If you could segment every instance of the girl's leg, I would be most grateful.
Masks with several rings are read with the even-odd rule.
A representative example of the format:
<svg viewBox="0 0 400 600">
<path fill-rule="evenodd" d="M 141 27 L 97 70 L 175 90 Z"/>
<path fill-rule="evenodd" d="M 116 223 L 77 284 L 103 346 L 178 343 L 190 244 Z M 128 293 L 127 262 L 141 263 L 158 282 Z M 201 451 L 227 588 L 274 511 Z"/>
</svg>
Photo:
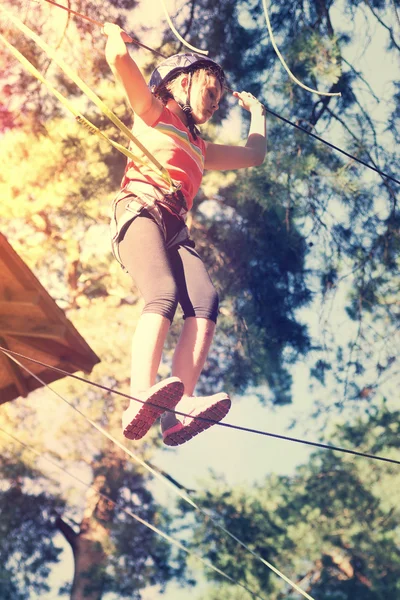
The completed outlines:
<svg viewBox="0 0 400 600">
<path fill-rule="evenodd" d="M 166 337 L 177 306 L 177 288 L 162 234 L 157 224 L 147 213 L 142 213 L 129 226 L 119 244 L 119 251 L 122 262 L 139 289 L 145 301 L 145 305 L 134 335 L 132 345 L 131 389 L 133 393 L 145 390 L 154 384 L 159 366 Z"/>
<path fill-rule="evenodd" d="M 132 396 L 149 403 L 143 404 L 133 400 L 123 416 L 124 435 L 132 439 L 140 439 L 148 430 L 156 418 L 163 412 L 163 408 L 174 408 L 183 393 L 183 384 L 175 377 L 155 385 L 155 381 L 161 358 L 164 344 L 177 304 L 177 288 L 171 268 L 162 233 L 156 223 L 145 213 L 137 217 L 129 226 L 119 244 L 119 251 L 122 262 L 136 283 L 145 301 L 145 305 L 134 335 L 132 344 L 131 389 Z"/>
<path fill-rule="evenodd" d="M 180 338 L 173 357 L 172 374 L 181 378 L 185 386 L 185 394 L 192 396 L 199 377 L 204 366 L 214 335 L 218 310 L 218 296 L 200 256 L 190 246 L 181 246 L 171 254 L 171 261 L 179 292 L 179 300 L 185 316 L 185 320 Z"/>
<path fill-rule="evenodd" d="M 187 317 L 173 357 L 172 374 L 180 378 L 184 385 L 186 395 L 192 396 L 196 385 L 208 355 L 213 338 L 216 325 L 214 321 L 206 318 L 196 317 Z"/>
<path fill-rule="evenodd" d="M 133 396 L 148 389 L 155 384 L 156 378 L 162 355 L 164 345 L 170 325 L 170 320 L 164 316 L 152 313 L 143 313 L 139 320 L 132 340 L 131 369 L 131 392 Z"/>
<path fill-rule="evenodd" d="M 222 393 L 200 397 L 193 396 L 195 387 L 206 360 L 212 341 L 215 329 L 218 307 L 218 297 L 203 263 L 198 255 L 189 247 L 180 247 L 172 260 L 175 276 L 179 290 L 179 299 L 186 317 L 181 335 L 173 357 L 173 374 L 179 377 L 184 384 L 185 391 L 181 401 L 175 406 L 177 410 L 190 416 L 183 417 L 169 413 L 164 413 L 161 424 L 164 442 L 170 446 L 180 445 L 225 417 L 230 408 L 231 403 L 228 394 Z"/>
</svg>

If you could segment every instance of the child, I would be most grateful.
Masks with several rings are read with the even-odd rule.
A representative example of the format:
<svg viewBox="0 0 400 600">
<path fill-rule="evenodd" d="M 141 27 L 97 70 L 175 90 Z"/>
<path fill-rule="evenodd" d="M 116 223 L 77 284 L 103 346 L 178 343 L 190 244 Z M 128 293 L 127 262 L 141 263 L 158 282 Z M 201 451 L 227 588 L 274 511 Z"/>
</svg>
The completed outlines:
<svg viewBox="0 0 400 600">
<path fill-rule="evenodd" d="M 131 394 L 145 403 L 132 402 L 123 415 L 124 435 L 130 439 L 141 439 L 160 415 L 164 443 L 171 446 L 180 445 L 222 419 L 230 409 L 230 397 L 224 393 L 201 397 L 194 396 L 194 389 L 203 367 L 213 338 L 218 312 L 218 297 L 201 259 L 195 250 L 184 220 L 200 185 L 204 169 L 228 170 L 254 166 L 263 163 L 266 151 L 265 109 L 252 94 L 233 92 L 242 107 L 251 113 L 250 129 L 245 146 L 229 146 L 203 142 L 197 127 L 207 122 L 218 108 L 224 86 L 224 72 L 214 61 L 192 53 L 176 55 L 165 60 L 153 72 L 148 87 L 139 69 L 128 53 L 125 43 L 133 40 L 116 25 L 106 23 L 103 30 L 107 37 L 106 58 L 115 76 L 122 84 L 135 115 L 133 133 L 167 170 L 180 189 L 172 194 L 162 176 L 148 164 L 128 160 L 121 191 L 113 203 L 113 248 L 115 256 L 132 277 L 144 297 L 145 305 L 133 338 L 132 349 Z M 155 384 L 164 344 L 178 301 L 184 312 L 184 325 L 173 357 L 172 377 Z M 163 408 L 175 409 L 190 416 L 182 417 L 171 412 L 164 412 Z M 132 144 L 132 151 L 140 156 L 140 151 Z M 204 417 L 209 422 L 193 417 Z"/>
</svg>

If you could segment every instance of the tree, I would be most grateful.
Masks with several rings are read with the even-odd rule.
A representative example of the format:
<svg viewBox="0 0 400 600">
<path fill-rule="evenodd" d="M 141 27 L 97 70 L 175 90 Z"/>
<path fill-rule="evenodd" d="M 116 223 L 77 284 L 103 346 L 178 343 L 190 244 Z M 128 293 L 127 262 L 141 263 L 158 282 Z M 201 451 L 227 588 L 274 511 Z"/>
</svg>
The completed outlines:
<svg viewBox="0 0 400 600">
<path fill-rule="evenodd" d="M 235 536 L 244 542 L 257 554 L 277 567 L 311 595 L 322 600 L 377 600 L 381 598 L 396 599 L 399 592 L 399 570 L 398 537 L 400 525 L 397 494 L 399 475 L 397 466 L 320 450 L 312 455 L 308 463 L 299 466 L 293 476 L 270 475 L 252 489 L 244 488 L 228 489 L 219 474 L 206 484 L 206 491 L 199 494 L 194 500 Z M 298 596 L 290 587 L 208 521 L 196 516 L 192 545 L 197 548 L 199 544 L 206 548 L 209 559 L 235 579 L 243 582 L 257 592 L 274 600 Z M 360 418 L 352 425 L 338 426 L 333 443 L 353 447 L 354 443 L 363 450 L 396 458 L 398 447 L 399 412 L 391 411 L 383 404 L 367 417 Z M 203 598 L 214 599 L 235 598 L 235 589 L 228 585 L 217 583 L 218 577 L 211 573 L 208 578 L 215 583 Z"/>
<path fill-rule="evenodd" d="M 398 317 L 396 309 L 398 284 L 398 186 L 383 178 L 369 176 L 366 170 L 303 134 L 274 121 L 270 127 L 270 147 L 268 168 L 259 170 L 258 188 L 266 204 L 268 196 L 264 186 L 270 186 L 271 199 L 282 214 L 281 223 L 298 229 L 308 247 L 303 270 L 307 287 L 314 300 L 315 309 L 326 315 L 327 328 L 319 340 L 311 341 L 314 363 L 309 374 L 320 381 L 331 374 L 331 385 L 336 385 L 335 395 L 340 398 L 339 408 L 350 402 L 363 406 L 363 399 L 371 400 L 382 382 L 397 376 L 393 349 Z M 310 86 L 342 93 L 340 98 L 319 97 L 315 102 L 311 95 L 294 84 L 279 67 L 265 31 L 261 3 L 239 2 L 215 5 L 207 1 L 189 3 L 186 23 L 192 44 L 213 48 L 213 54 L 228 71 L 230 86 L 248 89 L 266 101 L 267 105 L 309 129 L 324 125 L 326 139 L 336 135 L 351 153 L 390 174 L 398 160 L 398 115 L 392 101 L 376 97 L 362 74 L 346 58 L 347 50 L 361 32 L 354 32 L 334 14 L 335 4 L 322 2 L 299 3 L 275 2 L 272 8 L 272 26 L 281 49 L 295 75 Z M 387 34 L 388 49 L 395 55 L 399 50 L 393 28 L 387 25 L 397 10 L 391 3 L 348 3 L 347 7 L 354 23 L 365 8 L 371 22 L 376 21 Z M 331 330 L 330 306 L 342 289 L 348 291 L 347 314 L 354 325 L 348 324 L 353 333 L 344 342 Z M 378 102 L 385 107 L 381 112 L 392 124 L 390 130 L 369 115 Z M 247 191 L 252 198 L 253 190 L 247 189 L 243 178 L 232 195 L 235 200 Z M 219 200 L 230 203 L 223 189 L 219 193 Z M 261 226 L 257 238 L 265 234 Z M 251 257 L 243 258 L 250 265 Z M 241 322 L 238 310 L 235 317 Z M 165 39 L 172 39 L 169 31 Z"/>
<path fill-rule="evenodd" d="M 42 474 L 19 455 L 15 456 L 12 448 L 3 450 L 1 457 L 1 480 L 0 503 L 1 516 L 0 527 L 1 531 L 0 552 L 1 561 L 0 580 L 0 595 L 5 600 L 24 600 L 29 597 L 27 591 L 38 593 L 48 590 L 47 580 L 52 564 L 58 562 L 61 550 L 53 541 L 55 531 L 51 516 L 64 509 L 64 502 L 58 494 L 44 491 L 36 492 L 32 490 L 33 481 L 37 485 L 43 483 Z"/>
<path fill-rule="evenodd" d="M 315 384 L 316 412 L 335 413 L 349 405 L 359 411 L 372 405 L 382 382 L 387 386 L 396 373 L 395 335 L 397 326 L 398 228 L 397 188 L 386 180 L 369 178 L 360 167 L 286 125 L 269 120 L 270 155 L 264 166 L 244 174 L 208 175 L 192 216 L 192 231 L 221 293 L 222 307 L 218 337 L 201 386 L 204 391 L 224 386 L 239 392 L 268 383 L 271 392 L 267 400 L 280 405 L 292 401 L 291 367 L 307 357 Z M 94 376 L 96 381 L 127 392 L 130 336 L 140 309 L 139 296 L 110 254 L 107 237 L 108 205 L 122 174 L 124 159 L 71 122 L 51 96 L 4 51 L 1 159 L 2 163 L 0 218 L 6 235 L 103 360 Z M 310 85 L 342 92 L 341 99 L 313 98 L 291 83 L 277 64 L 264 30 L 261 6 L 249 1 L 212 3 L 207 0 L 188 1 L 176 22 L 194 44 L 209 47 L 228 73 L 230 85 L 249 89 L 274 108 L 309 128 L 325 128 L 325 136 L 339 141 L 357 156 L 389 172 L 398 161 L 399 115 L 394 103 L 399 86 L 385 108 L 390 130 L 369 115 L 374 97 L 362 73 L 346 57 L 346 48 L 357 39 L 344 23 L 336 24 L 337 2 L 278 2 L 273 5 L 272 24 L 282 51 L 296 75 Z M 158 576 L 170 578 L 166 548 L 148 539 L 140 555 L 133 552 L 119 515 L 95 493 L 84 500 L 56 490 L 45 500 L 60 507 L 57 523 L 76 549 L 91 535 L 91 564 L 76 572 L 84 586 L 87 568 L 97 572 L 95 596 L 116 585 L 124 593 L 137 593 L 149 582 L 160 581 L 152 566 L 163 564 Z M 83 422 L 47 412 L 43 393 L 6 409 L 21 429 L 21 410 L 29 412 L 22 438 L 36 441 L 43 452 L 47 446 L 70 465 L 83 469 L 94 486 L 121 501 L 136 485 L 146 514 L 152 516 L 156 508 L 148 494 L 142 473 L 115 454 Z M 131 116 L 105 65 L 101 32 L 86 23 L 65 18 L 62 29 L 47 10 L 58 10 L 39 4 L 27 11 L 26 20 L 79 69 L 83 78 L 128 122 Z M 2 32 L 101 128 L 121 142 L 119 135 L 81 96 L 80 92 L 37 47 L 2 21 Z M 85 412 L 115 434 L 123 402 L 67 381 L 56 385 Z M 396 35 L 387 16 L 397 12 L 394 4 L 347 2 L 346 8 L 353 22 L 364 9 L 387 34 L 391 56 L 398 52 Z M 78 9 L 96 19 L 129 22 L 131 2 L 107 2 L 99 6 L 81 2 Z M 311 335 L 301 311 L 308 306 L 327 324 L 321 332 Z M 38 521 L 48 548 L 48 565 L 58 557 L 51 543 L 49 511 Z M 274 530 L 285 546 L 285 519 L 278 514 L 269 520 L 268 536 Z M 33 482 L 39 477 L 39 495 L 49 489 L 38 470 L 21 487 L 28 500 Z M 343 303 L 346 308 L 346 334 L 343 340 L 334 313 Z M 143 580 L 135 580 L 134 565 L 146 566 L 145 555 L 152 563 Z M 181 49 L 168 32 L 163 49 L 169 54 Z M 258 582 L 258 572 L 249 573 L 245 559 L 240 559 L 240 572 Z M 346 464 L 337 468 L 354 485 L 354 473 Z M 222 140 L 227 132 L 210 127 L 205 134 Z M 30 594 L 9 577 L 10 569 L 3 576 L 14 584 L 13 593 Z M 284 483 L 276 479 L 276 498 L 285 497 Z M 312 572 L 322 581 L 333 565 Z M 148 438 L 141 449 L 151 454 L 154 438 Z M 227 116 L 231 108 L 228 95 L 220 115 Z M 16 485 L 3 469 L 3 484 Z M 274 591 L 274 584 L 267 578 L 262 583 Z M 266 403 L 266 394 L 260 386 L 260 399 Z M 177 323 L 171 334 L 171 343 L 177 335 Z M 300 539 L 293 536 L 286 551 Z M 304 501 L 298 488 L 297 505 Z M 101 548 L 96 547 L 96 535 L 101 538 Z M 168 356 L 161 370 L 168 371 Z M 54 445 L 53 430 L 61 445 Z M 77 526 L 67 518 L 71 511 Z M 267 551 L 275 558 L 272 545 Z"/>
<path fill-rule="evenodd" d="M 89 599 L 98 600 L 107 592 L 116 592 L 120 598 L 140 598 L 142 588 L 158 584 L 162 589 L 171 578 L 182 578 L 183 564 L 180 556 L 172 551 L 170 545 L 149 529 L 131 518 L 125 509 L 168 532 L 170 525 L 170 518 L 166 510 L 157 505 L 147 487 L 148 479 L 141 470 L 128 462 L 125 454 L 109 442 L 100 444 L 86 427 L 77 423 L 74 427 L 83 437 L 81 442 L 74 438 L 70 425 L 64 429 L 74 444 L 77 456 L 85 445 L 88 452 L 86 461 L 80 456 L 75 459 L 71 451 L 65 475 L 51 468 L 44 460 L 36 464 L 31 452 L 21 452 L 19 445 L 2 436 L 0 505 L 2 517 L 0 523 L 1 530 L 0 555 L 2 559 L 1 598 L 30 599 L 33 592 L 38 593 L 48 591 L 47 578 L 52 565 L 60 560 L 61 549 L 55 536 L 60 531 L 70 546 L 74 555 L 75 573 L 73 582 L 63 587 L 73 600 Z M 61 469 L 65 470 L 65 451 L 59 443 L 52 450 L 49 438 L 40 426 L 36 432 L 33 423 L 38 420 L 46 430 L 51 427 L 40 409 L 26 406 L 24 425 L 18 432 L 18 439 L 29 437 L 29 446 L 53 463 L 55 455 Z M 6 431 L 13 432 L 13 424 L 24 408 L 22 402 L 17 408 L 9 407 Z M 90 486 L 83 487 L 71 478 L 76 473 L 79 482 L 91 481 Z M 55 431 L 57 419 L 52 413 L 51 420 Z M 95 452 L 92 443 L 96 442 L 102 449 Z M 49 413 L 48 405 L 41 410 Z"/>
</svg>

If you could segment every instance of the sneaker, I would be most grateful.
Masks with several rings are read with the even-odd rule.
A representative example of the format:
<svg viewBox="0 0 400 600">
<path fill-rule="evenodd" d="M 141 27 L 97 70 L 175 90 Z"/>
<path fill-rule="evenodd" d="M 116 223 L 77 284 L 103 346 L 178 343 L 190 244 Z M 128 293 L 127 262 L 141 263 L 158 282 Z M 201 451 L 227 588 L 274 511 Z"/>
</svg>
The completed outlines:
<svg viewBox="0 0 400 600">
<path fill-rule="evenodd" d="M 161 418 L 161 429 L 164 443 L 169 446 L 179 446 L 223 419 L 229 411 L 231 405 L 231 401 L 228 395 L 222 392 L 211 396 L 197 397 L 183 396 L 175 409 L 188 415 L 183 417 L 172 412 L 165 412 Z M 210 419 L 210 421 L 204 421 L 195 417 L 200 417 L 206 419 Z"/>
<path fill-rule="evenodd" d="M 177 377 L 171 377 L 158 383 L 145 392 L 137 394 L 138 399 L 143 400 L 144 404 L 132 401 L 128 409 L 124 411 L 122 419 L 123 433 L 126 438 L 133 440 L 141 439 L 149 430 L 157 418 L 164 412 L 166 408 L 173 409 L 182 397 L 184 390 L 183 382 Z"/>
</svg>

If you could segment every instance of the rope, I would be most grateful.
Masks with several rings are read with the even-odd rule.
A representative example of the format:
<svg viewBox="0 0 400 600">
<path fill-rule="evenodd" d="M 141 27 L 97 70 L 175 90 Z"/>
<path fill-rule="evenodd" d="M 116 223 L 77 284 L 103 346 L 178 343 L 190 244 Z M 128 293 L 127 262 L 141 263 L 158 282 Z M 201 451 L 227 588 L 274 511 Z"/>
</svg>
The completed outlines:
<svg viewBox="0 0 400 600">
<path fill-rule="evenodd" d="M 311 132 L 299 125 L 289 120 L 268 108 L 264 105 L 265 110 L 272 115 L 286 123 L 305 133 L 328 146 L 329 147 L 341 153 L 351 159 L 379 174 L 383 177 L 388 179 L 400 185 L 400 180 L 399 180 L 357 157 L 349 153 L 337 146 L 326 140 Z"/>
<path fill-rule="evenodd" d="M 263 0 L 263 5 L 266 21 L 267 27 L 270 37 L 272 45 L 281 63 L 289 75 L 292 80 L 298 85 L 309 92 L 317 94 L 323 96 L 341 96 L 340 92 L 335 93 L 329 92 L 321 92 L 317 90 L 311 88 L 305 85 L 294 76 L 287 65 L 276 44 L 271 25 L 268 12 L 266 0 Z"/>
<path fill-rule="evenodd" d="M 172 544 L 189 555 L 194 557 L 201 562 L 207 567 L 211 569 L 232 583 L 244 589 L 253 597 L 265 600 L 265 599 L 228 575 L 223 571 L 197 553 L 189 549 L 183 544 L 142 518 L 137 515 L 130 510 L 115 501 L 109 496 L 100 491 L 92 485 L 85 482 L 54 461 L 47 457 L 5 430 L 0 425 L 0 431 L 19 443 L 24 447 L 39 457 L 44 459 L 50 464 L 77 481 L 88 489 L 93 489 L 97 495 L 111 503 L 116 508 L 122 511 Z"/>
<path fill-rule="evenodd" d="M 171 193 L 176 189 L 168 172 L 159 162 L 143 145 L 132 133 L 130 130 L 82 80 L 57 54 L 53 49 L 36 34 L 16 17 L 0 5 L 0 9 L 18 29 L 37 43 L 41 49 L 47 53 L 54 61 L 71 79 L 122 132 L 126 137 L 136 145 L 152 164 L 152 168 L 157 170 L 168 185 Z"/>
<path fill-rule="evenodd" d="M 345 151 L 321 137 L 296 124 L 263 105 L 266 111 L 277 118 L 303 132 L 328 146 L 328 147 L 341 153 L 351 159 L 381 175 L 381 176 L 390 180 L 400 185 L 400 180 L 399 180 L 392 176 L 387 174 L 381 170 Z M 81 18 L 89 21 L 99 26 L 103 27 L 103 24 L 88 17 L 87 16 L 60 5 L 52 0 L 43 0 L 68 11 Z M 156 50 L 138 42 L 137 40 L 132 40 L 136 43 L 148 50 L 166 59 L 166 55 L 162 54 Z M 233 90 L 226 86 L 227 91 L 232 92 Z"/>
<path fill-rule="evenodd" d="M 204 55 L 208 55 L 209 53 L 208 51 L 204 51 L 193 46 L 187 42 L 185 40 L 178 32 L 174 26 L 170 17 L 164 0 L 160 0 L 161 3 L 164 9 L 164 10 L 169 27 L 180 42 L 193 51 L 200 54 Z"/>
<path fill-rule="evenodd" d="M 238 543 L 256 558 L 308 600 L 315 600 L 305 592 L 275 567 L 253 551 L 243 542 L 223 526 L 218 523 L 208 512 L 204 510 L 184 493 L 182 490 L 176 488 L 174 484 L 141 459 L 112 436 L 88 417 L 79 409 L 60 394 L 53 389 L 39 377 L 22 364 L 16 359 L 5 352 L 6 355 L 48 389 L 74 410 L 81 416 L 100 433 L 116 445 L 135 461 L 170 488 L 182 499 L 193 507 L 196 511 L 212 521 L 213 524 Z"/>
<path fill-rule="evenodd" d="M 10 51 L 29 71 L 33 75 L 51 91 L 55 96 L 75 117 L 78 123 L 84 126 L 90 133 L 95 134 L 105 140 L 128 158 L 142 164 L 147 164 L 145 160 L 131 152 L 131 151 L 120 144 L 111 139 L 78 111 L 75 108 L 57 89 L 53 87 L 50 83 L 34 66 L 27 58 L 23 55 L 1 34 L 0 35 L 0 40 L 8 47 Z"/>
<path fill-rule="evenodd" d="M 89 22 L 102 28 L 104 27 L 104 24 L 83 14 L 73 10 L 58 3 L 53 0 L 43 0 L 46 2 L 66 11 L 71 14 Z M 167 57 L 155 49 L 153 49 L 137 40 L 131 34 L 130 36 L 133 43 L 158 55 L 163 58 Z"/>
<path fill-rule="evenodd" d="M 362 452 L 328 444 L 314 442 L 307 440 L 261 430 L 254 429 L 222 422 L 216 422 L 212 419 L 197 416 L 199 417 L 193 417 L 206 422 L 210 422 L 218 426 L 236 430 L 293 442 L 308 445 L 314 447 L 326 449 L 389 463 L 400 465 L 400 461 L 377 455 Z M 122 392 L 110 388 L 68 372 L 60 368 L 46 364 L 40 361 L 0 346 L 0 351 L 6 354 L 19 357 L 55 371 L 97 388 L 143 404 L 145 402 Z M 180 416 L 184 416 L 191 417 L 191 415 L 167 408 L 166 411 L 175 413 Z M 25 369 L 27 368 L 21 365 Z"/>
<path fill-rule="evenodd" d="M 347 157 L 353 160 L 377 173 L 383 177 L 388 179 L 400 185 L 400 180 L 399 180 L 368 163 L 344 150 L 330 142 L 319 136 L 311 132 L 307 129 L 293 122 L 270 109 L 265 105 L 265 104 L 261 104 L 267 112 L 277 118 L 319 141 L 331 148 L 341 153 Z M 233 89 L 226 86 L 225 85 L 225 89 L 233 94 Z"/>
</svg>

